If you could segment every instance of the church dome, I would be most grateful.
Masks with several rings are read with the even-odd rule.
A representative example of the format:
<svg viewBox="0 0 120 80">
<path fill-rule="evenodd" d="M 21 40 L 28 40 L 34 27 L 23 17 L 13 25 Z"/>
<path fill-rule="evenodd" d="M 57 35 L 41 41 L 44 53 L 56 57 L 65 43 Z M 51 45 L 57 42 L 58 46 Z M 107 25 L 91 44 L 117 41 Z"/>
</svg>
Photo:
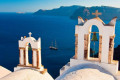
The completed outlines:
<svg viewBox="0 0 120 80">
<path fill-rule="evenodd" d="M 62 80 L 116 80 L 113 78 L 114 77 L 108 74 L 103 73 L 96 69 L 91 69 L 87 68 L 89 69 L 83 69 L 75 71 L 72 72 L 66 75 Z"/>
<path fill-rule="evenodd" d="M 1 80 L 54 80 L 49 74 L 48 72 L 47 72 L 43 74 L 40 73 L 40 72 L 30 69 L 24 69 L 22 70 L 16 71 L 0 79 Z"/>
<path fill-rule="evenodd" d="M 55 79 L 58 80 L 116 80 L 116 79 L 111 73 L 99 66 L 95 64 L 87 63 L 83 64 L 81 64 L 74 66 L 70 68 L 64 72 L 57 78 Z"/>
</svg>

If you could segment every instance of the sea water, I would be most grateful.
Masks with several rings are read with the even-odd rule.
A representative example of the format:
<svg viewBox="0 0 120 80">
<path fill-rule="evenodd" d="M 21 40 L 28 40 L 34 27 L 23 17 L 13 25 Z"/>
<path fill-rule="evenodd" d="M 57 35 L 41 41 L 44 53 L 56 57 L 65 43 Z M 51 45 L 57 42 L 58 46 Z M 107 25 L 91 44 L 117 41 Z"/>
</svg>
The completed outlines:
<svg viewBox="0 0 120 80">
<path fill-rule="evenodd" d="M 47 68 L 49 73 L 55 78 L 59 75 L 59 72 L 60 68 L 66 64 L 75 53 L 75 25 L 77 25 L 77 20 L 72 20 L 68 17 L 60 16 L 48 16 L 34 15 L 31 13 L 26 14 L 8 13 L 0 13 L 0 65 L 12 71 L 13 71 L 13 68 L 17 66 L 19 63 L 19 53 L 18 40 L 19 40 L 24 36 L 29 36 L 28 33 L 31 32 L 32 32 L 32 36 L 36 38 L 37 40 L 40 36 L 41 37 L 42 47 L 42 64 L 43 64 L 45 68 Z M 117 21 L 116 28 L 115 47 L 117 47 L 120 43 L 120 21 Z M 51 44 L 51 42 L 55 42 L 56 39 L 58 50 L 50 50 L 49 47 Z M 105 23 L 108 23 L 110 21 L 105 21 Z M 32 60 L 31 58 L 30 56 L 30 60 Z"/>
</svg>

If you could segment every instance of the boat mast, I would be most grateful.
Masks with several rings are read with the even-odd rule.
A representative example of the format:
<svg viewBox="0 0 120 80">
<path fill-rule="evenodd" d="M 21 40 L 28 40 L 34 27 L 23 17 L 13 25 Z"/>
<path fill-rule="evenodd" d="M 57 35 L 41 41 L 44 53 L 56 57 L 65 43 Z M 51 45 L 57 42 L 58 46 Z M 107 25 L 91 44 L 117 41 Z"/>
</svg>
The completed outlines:
<svg viewBox="0 0 120 80">
<path fill-rule="evenodd" d="M 55 42 L 55 48 L 57 48 L 56 45 L 56 39 Z"/>
<path fill-rule="evenodd" d="M 53 47 L 53 40 L 51 43 L 51 47 Z"/>
</svg>

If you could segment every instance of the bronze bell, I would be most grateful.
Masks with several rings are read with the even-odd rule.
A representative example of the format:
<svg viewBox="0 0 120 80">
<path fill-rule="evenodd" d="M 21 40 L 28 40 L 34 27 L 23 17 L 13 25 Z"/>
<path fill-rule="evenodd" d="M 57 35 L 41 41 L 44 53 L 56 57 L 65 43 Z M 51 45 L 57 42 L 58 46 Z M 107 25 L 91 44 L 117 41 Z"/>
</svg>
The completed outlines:
<svg viewBox="0 0 120 80">
<path fill-rule="evenodd" d="M 93 32 L 93 35 L 91 41 L 98 41 L 96 34 L 96 32 Z"/>
<path fill-rule="evenodd" d="M 32 48 L 30 44 L 28 46 L 28 50 L 32 50 Z"/>
</svg>

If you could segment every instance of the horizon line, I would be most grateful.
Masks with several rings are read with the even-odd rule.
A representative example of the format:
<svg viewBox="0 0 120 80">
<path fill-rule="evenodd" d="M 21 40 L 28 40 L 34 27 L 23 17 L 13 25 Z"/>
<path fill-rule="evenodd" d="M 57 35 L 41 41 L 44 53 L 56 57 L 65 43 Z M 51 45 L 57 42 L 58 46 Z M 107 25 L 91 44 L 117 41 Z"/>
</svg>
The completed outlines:
<svg viewBox="0 0 120 80">
<path fill-rule="evenodd" d="M 110 6 L 100 5 L 102 6 L 90 6 L 78 5 L 69 5 L 65 6 L 60 6 L 55 8 L 47 9 L 38 9 L 37 12 L 39 10 L 50 10 L 57 9 L 61 7 L 68 7 L 77 6 L 89 8 L 94 7 L 107 7 L 120 8 L 120 7 Z M 1 11 L 0 12 L 1 13 L 15 13 L 20 12 L 18 11 L 3 11 L 5 12 Z M 32 13 L 37 11 L 35 11 L 19 11 L 22 12 L 27 13 Z"/>
</svg>

